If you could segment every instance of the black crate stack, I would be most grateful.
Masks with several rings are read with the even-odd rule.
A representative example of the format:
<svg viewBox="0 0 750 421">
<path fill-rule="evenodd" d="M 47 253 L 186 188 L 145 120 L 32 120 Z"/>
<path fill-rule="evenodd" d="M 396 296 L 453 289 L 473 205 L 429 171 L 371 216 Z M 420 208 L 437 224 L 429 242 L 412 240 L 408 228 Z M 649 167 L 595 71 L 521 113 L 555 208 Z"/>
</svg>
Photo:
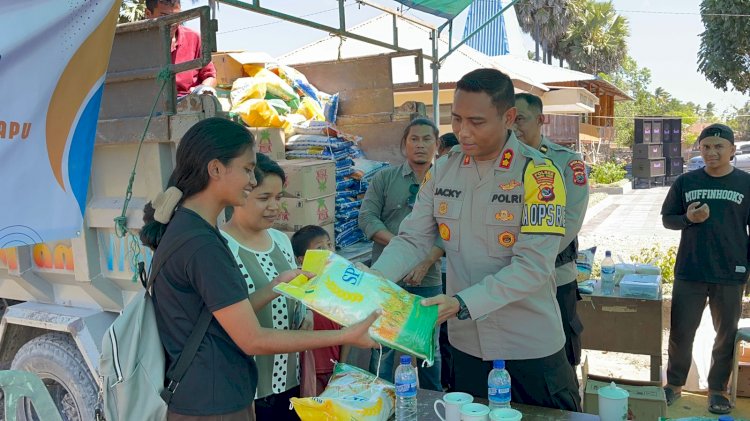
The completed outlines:
<svg viewBox="0 0 750 421">
<path fill-rule="evenodd" d="M 681 130 L 682 122 L 680 118 L 671 118 L 667 119 L 663 119 L 663 151 L 666 162 L 666 175 L 670 177 L 677 176 L 683 173 L 684 159 L 682 155 L 681 144 Z"/>
<path fill-rule="evenodd" d="M 681 118 L 669 118 L 641 117 L 635 119 L 635 141 L 633 149 L 632 174 L 634 178 L 648 179 L 677 176 L 683 172 L 683 159 L 681 155 Z"/>
</svg>

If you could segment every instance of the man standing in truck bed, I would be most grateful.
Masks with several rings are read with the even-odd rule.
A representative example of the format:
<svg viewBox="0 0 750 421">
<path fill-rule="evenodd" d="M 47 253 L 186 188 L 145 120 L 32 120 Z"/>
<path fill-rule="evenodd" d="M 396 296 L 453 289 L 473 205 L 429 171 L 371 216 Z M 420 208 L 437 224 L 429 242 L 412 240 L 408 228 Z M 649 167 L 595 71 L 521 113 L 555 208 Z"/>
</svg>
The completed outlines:
<svg viewBox="0 0 750 421">
<path fill-rule="evenodd" d="M 212 62 L 202 68 L 190 70 L 176 74 L 175 77 L 178 99 L 190 93 L 202 94 L 207 93 L 215 93 L 216 79 L 216 71 Z M 177 64 L 193 60 L 200 57 L 202 48 L 200 34 L 182 25 L 173 25 L 171 29 L 172 40 L 171 51 L 172 64 Z M 170 15 L 181 11 L 180 0 L 146 0 L 146 9 L 145 14 L 146 18 L 156 18 Z"/>
</svg>

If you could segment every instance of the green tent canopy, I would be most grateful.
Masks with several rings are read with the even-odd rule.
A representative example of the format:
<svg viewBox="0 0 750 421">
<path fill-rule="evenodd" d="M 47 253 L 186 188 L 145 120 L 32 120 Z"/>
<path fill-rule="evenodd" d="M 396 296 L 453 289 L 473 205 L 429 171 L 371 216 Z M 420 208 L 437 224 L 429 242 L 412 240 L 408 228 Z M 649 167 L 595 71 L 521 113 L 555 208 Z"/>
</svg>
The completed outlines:
<svg viewBox="0 0 750 421">
<path fill-rule="evenodd" d="M 395 0 L 398 2 L 408 7 L 448 19 L 453 19 L 467 7 L 471 4 L 473 0 Z"/>
</svg>

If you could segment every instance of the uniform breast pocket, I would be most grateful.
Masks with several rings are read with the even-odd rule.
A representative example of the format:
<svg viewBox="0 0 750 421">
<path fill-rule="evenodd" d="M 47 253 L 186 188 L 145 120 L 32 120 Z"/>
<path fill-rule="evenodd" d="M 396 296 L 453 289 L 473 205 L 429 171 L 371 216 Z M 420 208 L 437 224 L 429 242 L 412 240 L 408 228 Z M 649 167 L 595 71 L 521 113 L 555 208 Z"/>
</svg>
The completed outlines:
<svg viewBox="0 0 750 421">
<path fill-rule="evenodd" d="M 463 201 L 438 198 L 436 197 L 434 201 L 434 211 L 433 215 L 437 221 L 439 234 L 444 244 L 445 250 L 458 251 L 459 247 L 459 228 L 460 223 L 459 219 L 463 203 Z"/>
<path fill-rule="evenodd" d="M 506 205 L 492 205 L 488 206 L 485 216 L 485 224 L 487 227 L 487 233 L 488 255 L 492 257 L 507 257 L 513 254 L 512 248 L 516 241 L 520 231 L 520 221 L 522 210 L 522 205 L 518 204 L 510 204 Z"/>
</svg>

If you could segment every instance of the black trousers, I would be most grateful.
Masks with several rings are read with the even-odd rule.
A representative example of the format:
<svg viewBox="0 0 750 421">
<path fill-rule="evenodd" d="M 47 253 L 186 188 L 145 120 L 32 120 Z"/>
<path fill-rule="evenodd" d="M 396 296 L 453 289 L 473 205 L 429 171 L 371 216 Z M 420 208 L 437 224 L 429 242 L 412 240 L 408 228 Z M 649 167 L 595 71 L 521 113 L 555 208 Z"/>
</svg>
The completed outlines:
<svg viewBox="0 0 750 421">
<path fill-rule="evenodd" d="M 511 378 L 511 402 L 560 409 L 576 412 L 581 412 L 581 401 L 577 385 L 576 375 L 572 367 L 568 362 L 563 349 L 547 357 L 523 360 L 506 360 L 506 369 L 509 373 Z M 487 399 L 488 392 L 487 383 L 487 378 L 492 368 L 492 361 L 486 361 L 452 348 L 455 382 L 455 391 L 464 392 L 480 398 Z"/>
<path fill-rule="evenodd" d="M 569 363 L 574 367 L 580 364 L 581 354 L 581 334 L 584 328 L 580 319 L 577 313 L 577 303 L 581 298 L 578 292 L 577 282 L 574 281 L 556 288 L 556 297 L 560 310 L 563 328 L 566 340 L 564 350 Z"/>
<path fill-rule="evenodd" d="M 441 382 L 443 387 L 450 392 L 453 391 L 453 372 L 452 355 L 451 351 L 452 347 L 449 342 L 447 327 L 447 322 L 443 322 L 440 326 L 439 331 L 439 346 L 441 357 Z M 442 284 L 443 294 L 446 294 L 446 274 L 442 273 Z"/>
<path fill-rule="evenodd" d="M 692 349 L 696 331 L 700 323 L 703 311 L 708 300 L 716 336 L 712 352 L 712 362 L 708 377 L 709 390 L 725 392 L 732 367 L 735 337 L 742 308 L 742 296 L 745 284 L 728 285 L 675 280 L 672 299 L 670 334 L 669 338 L 667 378 L 669 384 L 684 387 L 692 359 Z"/>
</svg>

